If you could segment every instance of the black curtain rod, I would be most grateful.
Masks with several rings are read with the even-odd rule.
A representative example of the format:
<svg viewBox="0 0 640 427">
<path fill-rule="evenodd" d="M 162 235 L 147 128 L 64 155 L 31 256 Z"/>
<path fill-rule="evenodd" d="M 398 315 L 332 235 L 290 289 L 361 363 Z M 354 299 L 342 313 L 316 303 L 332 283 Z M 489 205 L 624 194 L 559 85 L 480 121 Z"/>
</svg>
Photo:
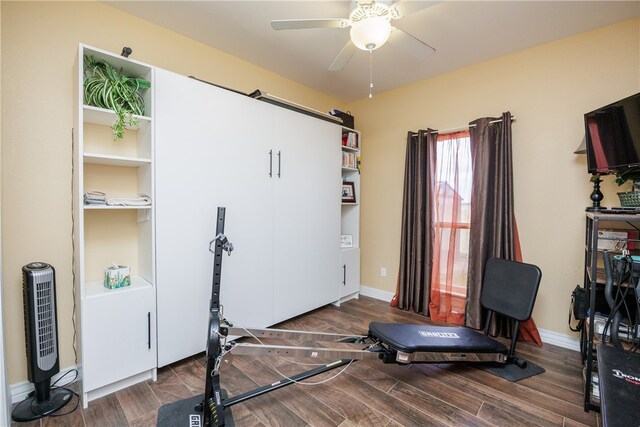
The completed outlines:
<svg viewBox="0 0 640 427">
<path fill-rule="evenodd" d="M 445 133 L 450 133 L 452 132 L 465 130 L 476 126 L 475 124 L 470 124 L 472 125 L 459 126 L 459 127 L 442 130 L 441 131 L 437 130 L 433 131 L 432 134 Z M 502 119 L 498 119 L 488 122 L 491 124 L 502 122 Z M 510 121 L 512 121 L 516 120 L 516 116 L 512 116 Z M 416 135 L 419 133 L 417 132 L 412 132 L 412 134 Z"/>
</svg>

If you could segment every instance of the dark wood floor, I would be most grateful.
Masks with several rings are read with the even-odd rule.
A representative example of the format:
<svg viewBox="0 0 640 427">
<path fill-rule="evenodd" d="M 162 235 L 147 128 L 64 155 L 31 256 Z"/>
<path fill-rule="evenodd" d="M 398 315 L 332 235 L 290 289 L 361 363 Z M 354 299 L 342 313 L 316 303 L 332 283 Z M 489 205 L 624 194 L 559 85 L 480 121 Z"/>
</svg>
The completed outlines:
<svg viewBox="0 0 640 427">
<path fill-rule="evenodd" d="M 598 426 L 600 421 L 596 413 L 583 411 L 581 363 L 579 353 L 546 344 L 541 348 L 518 343 L 518 353 L 547 370 L 543 374 L 512 383 L 492 375 L 477 365 L 450 364 L 401 366 L 385 365 L 378 361 L 360 361 L 352 363 L 345 372 L 330 381 L 321 382 L 336 374 L 336 370 L 308 380 L 323 383 L 315 385 L 293 385 L 231 407 L 236 426 L 400 426 Z M 142 383 L 91 402 L 86 410 L 79 408 L 71 414 L 20 425 L 37 426 L 155 426 L 157 410 L 161 405 L 202 393 L 205 369 L 204 355 L 198 355 L 158 370 L 158 381 Z M 341 307 L 328 306 L 278 325 L 282 328 L 333 332 L 366 333 L 368 322 L 375 320 L 394 322 L 425 322 L 423 317 L 389 308 L 387 303 L 364 297 L 344 303 Z M 307 369 L 280 358 L 233 356 L 232 360 L 221 368 L 222 386 L 233 396 L 280 378 L 274 368 L 288 376 Z"/>
</svg>

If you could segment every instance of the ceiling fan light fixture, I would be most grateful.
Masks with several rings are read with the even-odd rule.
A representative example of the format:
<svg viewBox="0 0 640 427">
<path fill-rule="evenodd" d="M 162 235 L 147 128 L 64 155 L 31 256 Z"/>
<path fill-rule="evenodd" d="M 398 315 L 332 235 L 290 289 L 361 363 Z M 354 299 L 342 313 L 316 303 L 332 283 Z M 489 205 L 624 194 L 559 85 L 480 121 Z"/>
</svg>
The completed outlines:
<svg viewBox="0 0 640 427">
<path fill-rule="evenodd" d="M 359 49 L 369 51 L 377 49 L 386 43 L 390 35 L 391 29 L 391 25 L 388 19 L 377 16 L 373 16 L 353 23 L 350 32 L 350 36 L 352 41 Z"/>
</svg>

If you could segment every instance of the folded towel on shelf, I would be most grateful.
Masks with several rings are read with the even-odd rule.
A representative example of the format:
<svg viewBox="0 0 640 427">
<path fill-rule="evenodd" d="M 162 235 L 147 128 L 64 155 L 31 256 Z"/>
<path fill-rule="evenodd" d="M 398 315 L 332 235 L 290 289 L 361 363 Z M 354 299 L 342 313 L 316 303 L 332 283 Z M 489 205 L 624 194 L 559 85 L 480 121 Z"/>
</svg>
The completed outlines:
<svg viewBox="0 0 640 427">
<path fill-rule="evenodd" d="M 84 205 L 106 205 L 107 203 L 106 194 L 102 192 L 96 191 L 89 191 L 84 194 Z"/>
<path fill-rule="evenodd" d="M 133 198 L 108 198 L 105 203 L 110 206 L 146 206 L 151 205 L 151 198 L 146 195 L 140 195 L 139 197 Z"/>
</svg>

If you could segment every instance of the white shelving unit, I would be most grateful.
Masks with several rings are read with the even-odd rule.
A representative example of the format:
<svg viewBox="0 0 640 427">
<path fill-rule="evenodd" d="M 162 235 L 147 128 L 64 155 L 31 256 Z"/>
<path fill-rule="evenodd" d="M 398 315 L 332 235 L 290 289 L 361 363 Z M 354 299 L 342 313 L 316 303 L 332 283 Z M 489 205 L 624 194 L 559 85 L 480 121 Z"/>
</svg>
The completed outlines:
<svg viewBox="0 0 640 427">
<path fill-rule="evenodd" d="M 77 60 L 74 133 L 74 270 L 75 274 L 78 363 L 81 371 L 82 405 L 87 408 L 89 401 L 144 380 L 156 378 L 156 315 L 154 206 L 121 206 L 85 205 L 83 196 L 88 191 L 94 190 L 106 193 L 107 197 L 137 197 L 140 193 L 154 197 L 153 67 L 118 56 L 102 50 L 80 45 Z M 83 59 L 85 55 L 104 60 L 130 76 L 138 76 L 150 81 L 152 86 L 143 95 L 145 102 L 145 116 L 135 116 L 139 122 L 135 128 L 127 129 L 123 140 L 113 141 L 111 126 L 117 117 L 113 111 L 84 104 L 83 77 Z M 108 289 L 103 286 L 104 270 L 113 263 L 129 266 L 132 286 L 118 289 Z"/>
<path fill-rule="evenodd" d="M 361 143 L 361 133 L 343 126 L 342 131 L 342 182 L 353 182 L 355 193 L 355 202 L 342 202 L 341 211 L 341 235 L 351 235 L 352 247 L 341 248 L 341 277 L 340 302 L 358 297 L 360 288 L 360 256 L 359 237 L 360 209 L 359 205 L 360 197 L 360 180 L 359 163 Z"/>
</svg>

